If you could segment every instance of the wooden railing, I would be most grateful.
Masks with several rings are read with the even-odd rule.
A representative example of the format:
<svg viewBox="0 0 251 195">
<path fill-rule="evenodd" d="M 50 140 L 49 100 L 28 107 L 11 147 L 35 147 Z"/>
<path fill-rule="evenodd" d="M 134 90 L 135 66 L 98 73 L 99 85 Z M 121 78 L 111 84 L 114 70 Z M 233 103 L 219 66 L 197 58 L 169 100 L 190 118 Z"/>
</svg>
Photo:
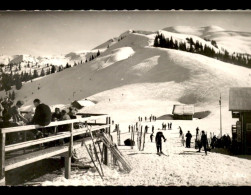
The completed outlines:
<svg viewBox="0 0 251 195">
<path fill-rule="evenodd" d="M 88 133 L 88 129 L 85 125 L 80 128 L 74 129 L 74 124 L 79 123 L 83 123 L 87 125 L 93 125 L 90 131 L 95 131 L 103 129 L 105 130 L 105 132 L 110 134 L 110 128 L 111 120 L 109 115 L 97 115 L 95 116 L 86 117 L 75 119 L 62 121 L 52 122 L 47 126 L 31 125 L 22 126 L 6 128 L 0 129 L 0 185 L 5 185 L 5 172 L 15 168 L 47 158 L 58 155 L 61 155 L 65 157 L 65 176 L 68 180 L 70 178 L 71 164 L 71 158 L 73 149 L 76 148 L 81 147 L 81 143 L 73 143 L 73 137 L 79 135 L 83 134 Z M 24 132 L 32 130 L 44 128 L 61 126 L 62 125 L 69 125 L 70 127 L 67 131 L 56 134 L 48 137 L 32 140 L 22 142 L 9 145 L 6 146 L 6 134 L 10 133 L 19 132 Z M 23 149 L 28 147 L 45 143 L 62 139 L 66 138 L 70 139 L 69 143 L 64 145 L 60 146 L 51 147 L 47 149 L 40 150 L 36 152 L 32 152 L 28 154 L 24 154 L 17 157 L 11 158 L 6 160 L 5 155 L 6 152 Z M 108 156 L 107 148 L 104 148 L 104 164 L 107 164 L 107 160 Z M 101 119 L 106 119 L 104 123 L 96 123 L 96 121 Z"/>
</svg>

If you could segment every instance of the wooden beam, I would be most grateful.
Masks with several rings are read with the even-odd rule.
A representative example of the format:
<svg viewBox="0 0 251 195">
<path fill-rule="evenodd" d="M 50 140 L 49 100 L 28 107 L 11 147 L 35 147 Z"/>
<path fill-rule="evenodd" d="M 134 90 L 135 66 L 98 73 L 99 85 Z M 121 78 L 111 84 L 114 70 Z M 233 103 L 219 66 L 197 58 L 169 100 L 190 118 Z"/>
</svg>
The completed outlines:
<svg viewBox="0 0 251 195">
<path fill-rule="evenodd" d="M 41 128 L 53 127 L 56 126 L 69 124 L 74 123 L 89 121 L 94 121 L 100 118 L 103 118 L 108 116 L 106 115 L 102 115 L 100 116 L 94 116 L 82 118 L 69 120 L 61 121 L 52 122 L 47 126 L 32 125 L 20 126 L 16 127 L 4 128 L 0 130 L 0 133 L 11 133 L 15 132 L 26 131 Z"/>
<path fill-rule="evenodd" d="M 2 186 L 6 184 L 5 181 L 5 136 L 7 136 L 3 133 L 4 134 L 0 133 L 0 186 Z"/>
<path fill-rule="evenodd" d="M 70 133 L 69 132 L 65 132 L 58 135 L 55 135 L 48 137 L 35 140 L 31 140 L 26 142 L 23 142 L 15 144 L 9 145 L 5 147 L 5 151 L 7 152 L 23 148 L 44 143 L 56 140 L 61 139 L 68 137 L 70 137 Z"/>
<path fill-rule="evenodd" d="M 61 139 L 65 138 L 70 137 L 70 132 L 63 132 L 56 135 L 55 135 L 48 137 L 35 140 L 32 140 L 25 142 L 9 145 L 5 147 L 5 151 L 7 152 L 23 148 L 44 143 Z M 79 129 L 75 129 L 73 133 L 73 136 L 79 135 L 87 132 L 87 128 L 81 128 Z M 110 125 L 105 125 L 101 126 L 96 126 L 92 128 L 92 131 L 95 131 L 101 129 L 106 128 Z"/>
</svg>

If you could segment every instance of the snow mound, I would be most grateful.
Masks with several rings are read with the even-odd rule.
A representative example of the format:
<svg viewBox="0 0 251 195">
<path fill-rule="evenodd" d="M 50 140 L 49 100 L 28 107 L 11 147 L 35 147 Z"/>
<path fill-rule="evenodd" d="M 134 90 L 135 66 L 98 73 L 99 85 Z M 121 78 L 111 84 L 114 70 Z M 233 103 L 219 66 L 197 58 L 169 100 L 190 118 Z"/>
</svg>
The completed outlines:
<svg viewBox="0 0 251 195">
<path fill-rule="evenodd" d="M 106 62 L 107 63 L 109 64 L 113 64 L 114 63 L 128 58 L 134 54 L 134 50 L 130 47 L 124 47 L 122 48 L 116 49 L 112 51 L 112 55 L 110 55 L 110 56 Z"/>
</svg>

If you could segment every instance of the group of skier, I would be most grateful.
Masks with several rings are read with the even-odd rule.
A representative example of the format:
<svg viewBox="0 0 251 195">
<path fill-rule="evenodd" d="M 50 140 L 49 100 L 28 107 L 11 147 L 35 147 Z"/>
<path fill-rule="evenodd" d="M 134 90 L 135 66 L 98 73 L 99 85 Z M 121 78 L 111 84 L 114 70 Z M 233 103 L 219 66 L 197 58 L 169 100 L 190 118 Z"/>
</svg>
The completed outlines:
<svg viewBox="0 0 251 195">
<path fill-rule="evenodd" d="M 172 128 L 172 123 L 169 123 L 167 124 L 163 122 L 162 125 L 162 130 L 166 130 L 167 125 L 168 126 L 168 130 L 171 130 Z"/>
<path fill-rule="evenodd" d="M 152 114 L 149 118 L 149 120 L 150 122 L 158 120 L 157 119 L 157 117 L 153 115 Z M 143 122 L 143 118 L 140 116 L 139 115 L 138 120 L 139 122 Z M 145 122 L 147 122 L 148 118 L 149 117 L 145 116 Z"/>
</svg>

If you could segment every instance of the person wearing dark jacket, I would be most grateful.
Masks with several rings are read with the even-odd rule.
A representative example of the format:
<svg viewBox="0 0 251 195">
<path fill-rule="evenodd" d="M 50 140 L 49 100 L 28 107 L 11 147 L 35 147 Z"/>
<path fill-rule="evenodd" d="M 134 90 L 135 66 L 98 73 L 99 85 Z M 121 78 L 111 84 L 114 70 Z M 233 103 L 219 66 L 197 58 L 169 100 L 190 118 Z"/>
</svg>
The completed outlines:
<svg viewBox="0 0 251 195">
<path fill-rule="evenodd" d="M 163 138 L 165 143 L 166 139 L 163 134 L 162 132 L 157 132 L 156 137 L 155 135 L 155 139 L 157 150 L 157 154 L 160 155 L 163 153 L 162 150 L 162 138 Z"/>
<path fill-rule="evenodd" d="M 190 148 L 190 145 L 192 136 L 189 130 L 188 133 L 186 135 L 186 147 L 189 148 Z"/>
<path fill-rule="evenodd" d="M 41 104 L 39 99 L 35 99 L 33 102 L 35 107 L 36 107 L 35 113 L 32 120 L 32 124 L 40 125 L 41 126 L 45 126 L 50 124 L 52 116 L 52 114 L 49 106 L 45 104 L 42 103 Z"/>
<path fill-rule="evenodd" d="M 11 107 L 13 103 L 13 101 L 9 99 L 10 98 L 6 96 L 4 100 L 4 101 L 1 102 L 1 104 L 3 108 L 2 115 L 3 117 L 8 114 Z"/>
<path fill-rule="evenodd" d="M 182 130 L 182 129 L 179 125 L 179 134 L 180 136 L 178 137 L 181 137 L 183 133 Z"/>
<path fill-rule="evenodd" d="M 62 115 L 59 108 L 55 108 L 55 111 L 52 115 L 52 121 L 59 121 L 61 119 Z"/>
<path fill-rule="evenodd" d="M 200 152 L 202 147 L 203 147 L 206 155 L 207 155 L 207 145 L 208 143 L 207 136 L 204 131 L 202 131 L 201 140 L 201 144 L 199 146 L 199 151 L 197 152 Z"/>
<path fill-rule="evenodd" d="M 152 142 L 154 134 L 153 136 L 153 132 L 150 136 L 150 138 L 151 142 Z"/>
</svg>

